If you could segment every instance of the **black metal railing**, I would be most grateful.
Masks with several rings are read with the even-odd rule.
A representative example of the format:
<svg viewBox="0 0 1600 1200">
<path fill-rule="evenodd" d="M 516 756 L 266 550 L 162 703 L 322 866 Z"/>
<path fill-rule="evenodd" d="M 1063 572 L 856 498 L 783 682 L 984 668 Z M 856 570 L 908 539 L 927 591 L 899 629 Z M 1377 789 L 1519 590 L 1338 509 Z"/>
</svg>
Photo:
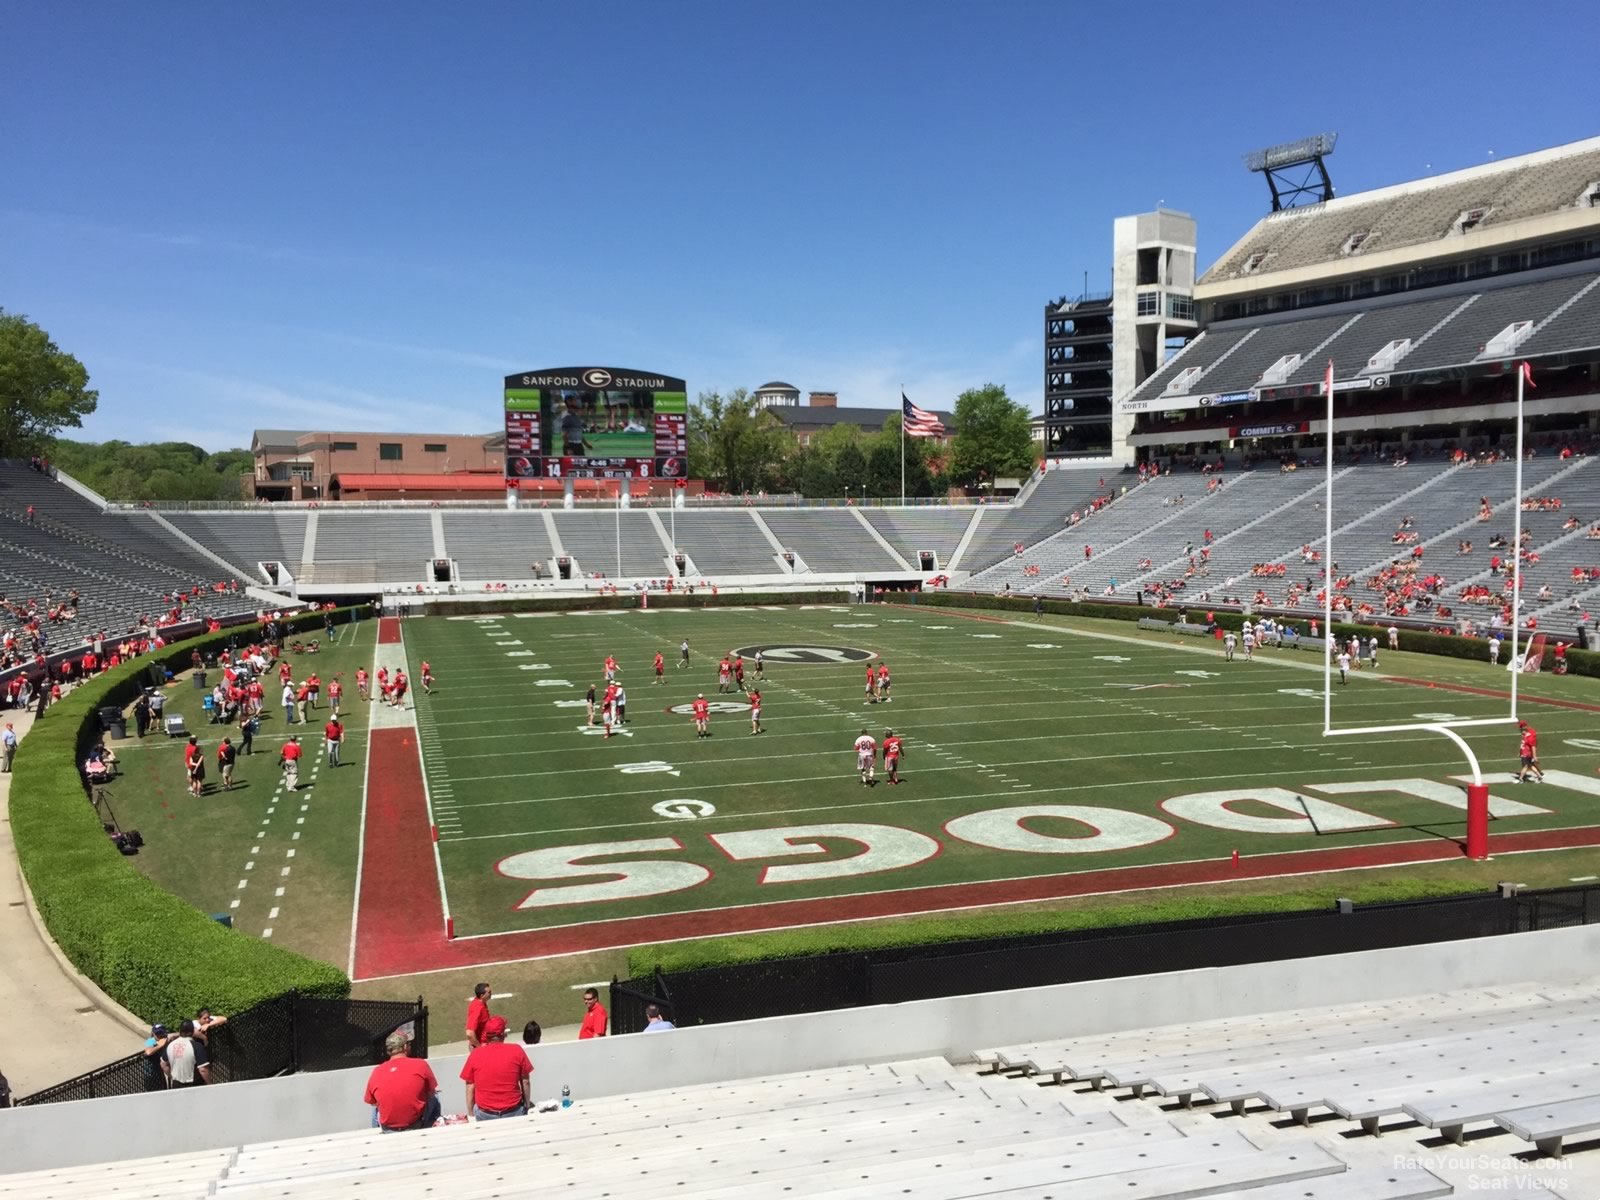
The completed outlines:
<svg viewBox="0 0 1600 1200">
<path fill-rule="evenodd" d="M 334 1000 L 290 994 L 259 1004 L 212 1029 L 206 1040 L 212 1084 L 270 1077 L 304 1071 L 322 1071 L 376 1064 L 385 1060 L 384 1042 L 390 1033 L 403 1028 L 411 1034 L 413 1057 L 428 1056 L 428 1010 L 420 996 L 416 1001 Z M 20 1106 L 165 1090 L 166 1083 L 158 1058 L 139 1052 L 15 1101 Z"/>
<path fill-rule="evenodd" d="M 814 955 L 698 969 L 612 983 L 613 1023 L 620 1032 L 619 1009 L 669 996 L 676 1024 L 707 1024 L 1072 982 L 1264 962 L 1502 935 L 1600 922 L 1600 884 L 1536 891 L 1482 893 L 1437 899 L 1363 905 L 1343 903 L 1331 909 L 1248 915 Z"/>
<path fill-rule="evenodd" d="M 645 1008 L 652 1004 L 656 1005 L 666 1019 L 677 1023 L 677 1008 L 663 972 L 658 965 L 652 975 L 642 980 L 621 981 L 614 975 L 609 988 L 610 1034 L 615 1035 L 642 1032 L 649 1021 Z"/>
</svg>

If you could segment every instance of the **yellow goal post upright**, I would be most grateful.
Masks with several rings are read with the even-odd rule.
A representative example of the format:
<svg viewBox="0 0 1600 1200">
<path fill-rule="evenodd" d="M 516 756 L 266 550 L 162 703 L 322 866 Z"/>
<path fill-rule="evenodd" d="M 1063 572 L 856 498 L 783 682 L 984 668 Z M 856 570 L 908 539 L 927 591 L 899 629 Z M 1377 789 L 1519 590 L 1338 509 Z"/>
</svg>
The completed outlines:
<svg viewBox="0 0 1600 1200">
<path fill-rule="evenodd" d="M 1521 542 L 1524 448 L 1524 387 L 1532 380 L 1530 363 L 1517 363 L 1514 513 L 1511 563 L 1512 599 L 1509 712 L 1505 717 L 1359 726 L 1334 728 L 1332 720 L 1332 674 L 1337 645 L 1324 651 L 1324 738 L 1394 733 L 1423 732 L 1443 736 L 1455 743 L 1467 759 L 1472 781 L 1467 788 L 1467 856 L 1478 861 L 1488 858 L 1488 792 L 1476 754 L 1457 730 L 1474 727 L 1514 725 L 1518 722 L 1518 685 L 1522 667 L 1519 654 L 1522 569 Z M 1336 390 L 1334 364 L 1330 359 L 1324 377 L 1325 400 L 1324 495 L 1325 532 L 1323 550 L 1324 619 L 1327 638 L 1334 638 L 1334 434 Z"/>
</svg>

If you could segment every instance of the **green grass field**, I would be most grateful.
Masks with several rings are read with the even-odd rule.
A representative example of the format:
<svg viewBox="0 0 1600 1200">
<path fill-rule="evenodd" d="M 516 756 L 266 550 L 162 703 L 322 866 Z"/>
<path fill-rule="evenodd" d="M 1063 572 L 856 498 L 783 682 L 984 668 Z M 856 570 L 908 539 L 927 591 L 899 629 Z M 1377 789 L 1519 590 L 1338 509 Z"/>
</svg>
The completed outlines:
<svg viewBox="0 0 1600 1200">
<path fill-rule="evenodd" d="M 438 839 L 438 866 L 457 939 L 481 939 L 483 963 L 516 958 L 514 934 L 566 932 L 581 949 L 585 927 L 632 928 L 608 947 L 733 931 L 774 902 L 792 902 L 756 923 L 799 925 L 1014 902 L 1002 912 L 1030 914 L 1107 903 L 1105 893 L 1189 885 L 1188 894 L 1282 893 L 1291 863 L 1259 881 L 1218 879 L 1236 849 L 1246 864 L 1303 852 L 1306 873 L 1362 868 L 1361 855 L 1405 844 L 1455 859 L 1364 873 L 1366 881 L 1420 875 L 1482 887 L 1496 867 L 1460 865 L 1462 753 L 1443 737 L 1418 732 L 1324 739 L 1319 655 L 1266 649 L 1252 662 L 1225 663 L 1213 643 L 1072 618 L 1004 622 L 948 610 L 877 606 L 864 608 L 706 609 L 407 620 L 402 633 L 413 680 L 425 658 L 437 677 L 434 695 L 415 695 L 417 731 Z M 257 741 L 273 753 L 242 766 L 243 791 L 193 800 L 184 794 L 178 742 L 125 751 L 118 817 L 147 831 L 143 869 L 206 911 L 233 912 L 240 929 L 342 964 L 348 952 L 360 819 L 365 717 L 352 713 L 342 771 L 321 770 L 308 796 L 274 797 L 277 718 Z M 1594 713 L 1533 702 L 1541 698 L 1586 705 L 1597 699 L 1592 681 L 1542 676 L 1521 681 L 1551 782 L 1516 786 L 1494 775 L 1495 838 L 1598 825 Z M 1432 681 L 1434 688 L 1385 681 L 1364 670 L 1334 696 L 1336 726 L 1505 716 L 1507 700 L 1454 687 L 1500 692 L 1511 677 L 1485 664 L 1384 653 L 1379 673 Z M 768 648 L 762 734 L 752 736 L 743 695 L 718 696 L 715 659 L 724 652 Z M 583 694 L 612 653 L 628 691 L 628 725 L 608 741 L 586 727 Z M 851 744 L 864 726 L 880 739 L 890 726 L 906 739 L 901 786 L 861 785 Z M 1514 727 L 1467 731 L 1487 773 L 1516 769 Z M 323 677 L 372 661 L 372 622 L 316 662 Z M 864 661 L 795 661 L 859 656 L 891 665 L 893 703 L 864 703 Z M 541 976 L 587 980 L 623 966 L 616 953 L 576 956 Z M 729 709 L 713 714 L 711 739 L 696 739 L 685 707 L 701 692 Z M 1580 871 L 1598 852 L 1574 849 L 1560 870 Z M 668 659 L 664 685 L 654 685 L 649 664 L 657 649 Z M 678 643 L 692 643 L 693 667 L 678 669 Z"/>
<path fill-rule="evenodd" d="M 1439 736 L 1403 733 L 1325 741 L 1315 654 L 1264 650 L 1254 662 L 1225 663 L 1209 645 L 1082 636 L 1051 625 L 981 623 L 935 610 L 842 608 L 831 610 L 698 610 L 407 622 L 408 656 L 429 659 L 441 680 L 436 695 L 417 699 L 427 773 L 440 825 L 440 861 L 458 936 L 911 888 L 1255 853 L 1461 836 L 1465 815 L 1434 798 L 1361 784 L 1424 779 L 1441 795 L 1466 768 L 1459 750 Z M 1505 699 L 1376 682 L 1365 671 L 1335 695 L 1336 725 L 1503 716 Z M 698 694 L 743 707 L 743 696 L 717 696 L 716 655 L 761 645 L 769 648 L 762 735 L 752 736 L 743 710 L 716 714 L 711 739 L 696 739 L 684 707 Z M 1547 808 L 1503 816 L 1496 830 L 1528 831 L 1587 822 L 1594 798 L 1548 786 L 1495 789 L 1509 804 Z M 629 692 L 628 726 L 609 742 L 585 729 L 581 695 L 613 653 Z M 1593 749 L 1564 744 L 1589 732 L 1593 717 L 1580 711 L 1533 708 L 1546 765 L 1593 773 Z M 851 745 L 863 726 L 880 738 L 890 725 L 907 740 L 902 786 L 861 786 Z M 893 703 L 865 704 L 862 664 L 784 662 L 785 646 L 870 652 L 892 666 Z M 1508 676 L 1477 665 L 1396 655 L 1382 666 L 1476 687 L 1504 687 Z M 566 867 L 567 859 L 599 857 L 671 864 L 634 883 L 648 894 L 630 898 L 603 866 Z M 1488 771 L 1515 765 L 1515 731 L 1493 728 L 1470 735 Z M 978 814 L 1021 805 L 1073 806 L 1023 823 Z M 662 814 L 662 801 L 697 801 L 715 810 L 697 818 Z M 868 854 L 848 831 L 813 828 L 844 825 L 885 829 Z M 1538 679 L 1539 691 L 1578 696 L 1589 686 L 1575 679 Z M 668 657 L 665 686 L 653 684 L 649 663 L 658 649 Z M 695 650 L 692 669 L 678 669 L 676 646 L 686 636 Z M 1318 829 L 1284 806 L 1309 798 Z M 1221 802 L 1232 829 L 1200 823 Z M 1334 810 L 1335 803 L 1369 816 L 1365 822 Z M 676 839 L 682 850 L 641 845 Z M 1160 806 L 1200 792 L 1207 800 Z"/>
</svg>

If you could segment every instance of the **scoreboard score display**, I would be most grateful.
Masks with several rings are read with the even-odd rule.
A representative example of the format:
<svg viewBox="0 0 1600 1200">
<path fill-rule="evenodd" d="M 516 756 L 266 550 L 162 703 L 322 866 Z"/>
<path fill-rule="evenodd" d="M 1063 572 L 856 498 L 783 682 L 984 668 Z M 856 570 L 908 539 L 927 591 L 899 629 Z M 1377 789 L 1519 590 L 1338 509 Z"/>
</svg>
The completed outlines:
<svg viewBox="0 0 1600 1200">
<path fill-rule="evenodd" d="M 687 388 L 683 380 L 652 372 L 602 367 L 574 367 L 525 372 L 506 377 L 504 388 L 507 479 L 627 478 L 631 479 L 682 478 L 686 475 Z"/>
</svg>

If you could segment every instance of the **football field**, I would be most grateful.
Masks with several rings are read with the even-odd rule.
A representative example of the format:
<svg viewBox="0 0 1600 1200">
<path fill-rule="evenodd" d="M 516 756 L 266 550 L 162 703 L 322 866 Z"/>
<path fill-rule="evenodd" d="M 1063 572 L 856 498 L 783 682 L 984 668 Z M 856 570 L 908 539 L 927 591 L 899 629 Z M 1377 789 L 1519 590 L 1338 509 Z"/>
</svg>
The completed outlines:
<svg viewBox="0 0 1600 1200">
<path fill-rule="evenodd" d="M 1421 732 L 1324 739 L 1320 656 L 1312 651 L 1260 650 L 1251 661 L 1224 661 L 1217 643 L 1071 619 L 1015 620 L 924 606 L 826 608 L 720 608 L 433 619 L 399 622 L 412 679 L 425 658 L 437 678 L 434 695 L 417 695 L 415 713 L 441 903 L 455 953 L 487 961 L 695 936 L 1148 887 L 1438 860 L 1462 853 L 1465 758 L 1447 739 Z M 1522 713 L 1538 727 L 1546 783 L 1515 785 L 1515 727 L 1468 730 L 1491 787 L 1497 851 L 1592 844 L 1599 793 L 1592 680 L 1527 678 Z M 1484 663 L 1388 653 L 1334 694 L 1335 726 L 1505 716 L 1509 675 Z M 609 739 L 587 721 L 584 693 L 613 655 L 627 694 L 627 722 Z M 864 729 L 881 743 L 890 728 L 905 740 L 900 785 L 861 783 L 852 744 Z M 739 651 L 763 697 L 763 733 L 752 734 L 746 693 L 719 694 L 717 660 Z M 867 663 L 891 667 L 891 702 L 869 703 L 863 691 Z M 688 709 L 699 693 L 712 702 L 711 738 L 696 738 Z M 758 648 L 767 659 L 764 683 L 749 669 Z M 652 678 L 655 652 L 667 659 L 663 683 Z M 689 640 L 692 664 L 680 668 L 678 645 Z"/>
</svg>

